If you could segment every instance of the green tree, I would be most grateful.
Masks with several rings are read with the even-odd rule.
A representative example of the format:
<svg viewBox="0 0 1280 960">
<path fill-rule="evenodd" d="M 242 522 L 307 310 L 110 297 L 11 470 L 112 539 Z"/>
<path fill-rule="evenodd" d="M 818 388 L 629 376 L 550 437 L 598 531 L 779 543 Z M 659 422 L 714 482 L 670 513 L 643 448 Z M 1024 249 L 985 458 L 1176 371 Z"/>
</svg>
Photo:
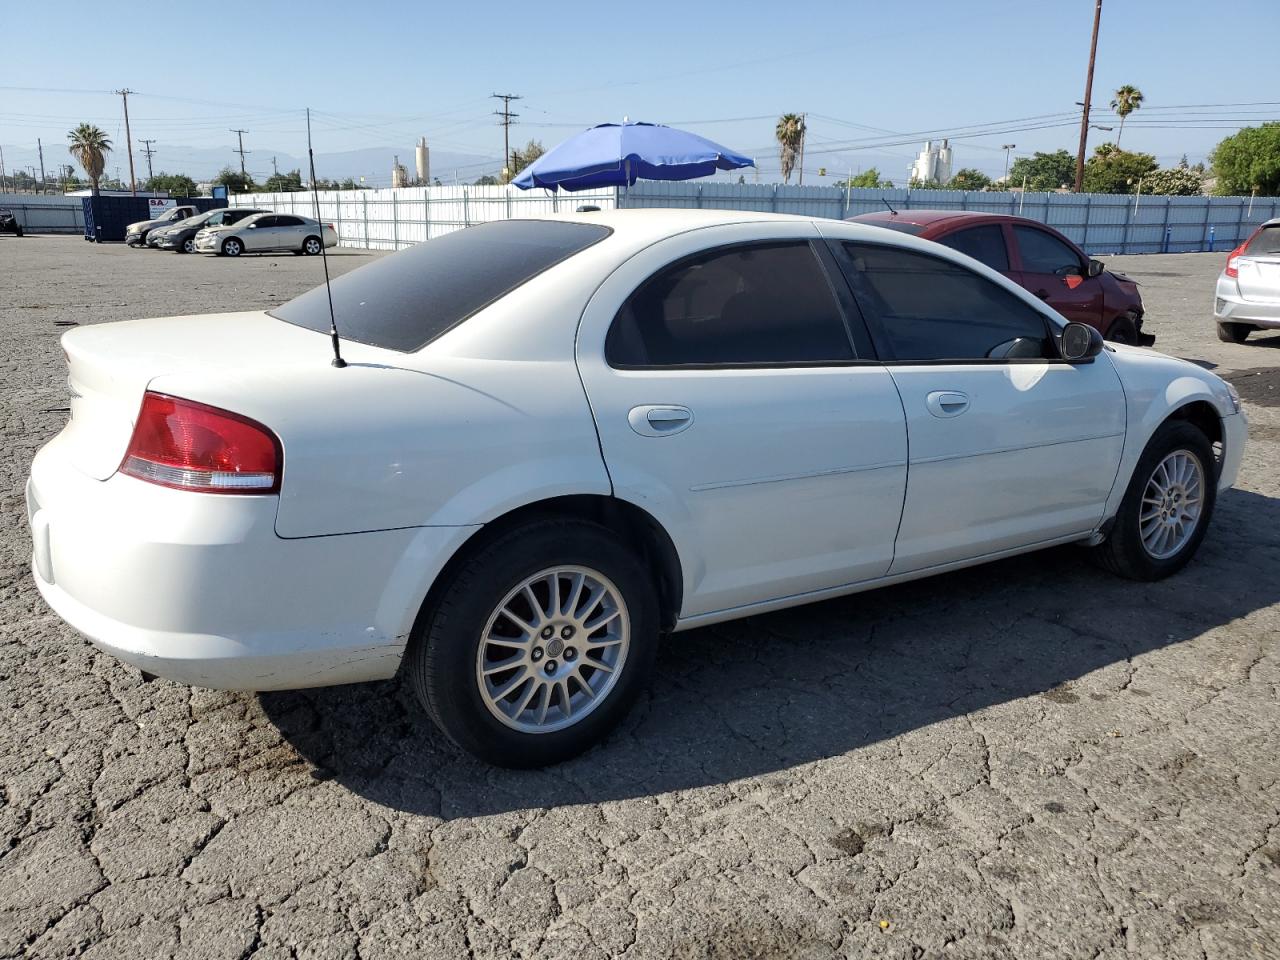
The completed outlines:
<svg viewBox="0 0 1280 960">
<path fill-rule="evenodd" d="M 785 183 L 789 183 L 789 179 L 801 150 L 806 132 L 806 125 L 802 116 L 792 113 L 781 115 L 776 125 L 775 136 L 779 144 L 781 170 Z"/>
<path fill-rule="evenodd" d="M 516 148 L 512 152 L 508 181 L 515 178 L 523 169 L 534 162 L 546 152 L 540 141 L 530 139 L 523 148 Z"/>
<path fill-rule="evenodd" d="M 992 183 L 992 179 L 974 168 L 964 168 L 957 172 L 948 183 L 947 188 L 954 190 L 979 191 L 988 189 Z"/>
<path fill-rule="evenodd" d="M 84 170 L 90 181 L 93 195 L 99 195 L 101 177 L 105 169 L 106 157 L 112 148 L 112 143 L 101 129 L 89 123 L 82 123 L 68 133 L 70 142 L 69 151 Z"/>
<path fill-rule="evenodd" d="M 144 185 L 144 190 L 152 192 L 166 192 L 173 197 L 188 197 L 199 196 L 200 192 L 196 183 L 193 179 L 183 174 L 169 174 L 160 172 L 148 179 Z"/>
<path fill-rule="evenodd" d="M 250 175 L 244 174 L 228 166 L 222 169 L 214 179 L 213 183 L 225 186 L 233 193 L 245 193 L 254 191 L 257 186 Z"/>
<path fill-rule="evenodd" d="M 892 182 L 881 178 L 880 172 L 874 166 L 851 177 L 838 180 L 833 185 L 842 189 L 847 187 L 855 189 L 890 189 L 894 186 Z"/>
<path fill-rule="evenodd" d="M 474 183 L 474 185 L 481 186 L 487 186 L 500 185 L 502 181 L 497 177 L 491 174 L 485 174 L 478 178 Z"/>
<path fill-rule="evenodd" d="M 1267 122 L 1258 127 L 1249 127 L 1223 139 L 1215 148 L 1209 158 L 1217 181 L 1214 191 L 1220 195 L 1247 195 L 1256 190 L 1260 195 L 1271 196 L 1280 195 L 1280 122 Z"/>
<path fill-rule="evenodd" d="M 923 181 L 915 179 L 911 179 L 907 187 L 912 190 L 939 190 L 948 189 L 948 187 L 934 181 L 930 180 Z"/>
<path fill-rule="evenodd" d="M 1141 107 L 1144 97 L 1141 91 L 1133 85 L 1126 84 L 1117 89 L 1110 103 L 1111 107 L 1120 118 L 1120 124 L 1116 144 L 1118 148 L 1122 136 L 1125 119 L 1133 112 Z"/>
<path fill-rule="evenodd" d="M 1088 193 L 1124 194 L 1136 192 L 1139 182 L 1155 172 L 1158 167 L 1155 157 L 1149 154 L 1112 149 L 1104 152 L 1097 151 L 1085 164 L 1083 188 Z"/>
<path fill-rule="evenodd" d="M 1025 178 L 1027 191 L 1051 191 L 1074 182 L 1075 157 L 1063 148 L 1052 153 L 1037 152 L 1031 157 L 1020 157 L 1015 160 L 1010 168 L 1008 184 L 1012 187 L 1022 187 Z"/>
<path fill-rule="evenodd" d="M 279 193 L 286 192 L 298 192 L 304 189 L 300 170 L 296 169 L 285 173 L 275 173 L 265 181 L 261 188 L 265 192 Z M 322 185 L 319 189 L 328 189 Z"/>
</svg>

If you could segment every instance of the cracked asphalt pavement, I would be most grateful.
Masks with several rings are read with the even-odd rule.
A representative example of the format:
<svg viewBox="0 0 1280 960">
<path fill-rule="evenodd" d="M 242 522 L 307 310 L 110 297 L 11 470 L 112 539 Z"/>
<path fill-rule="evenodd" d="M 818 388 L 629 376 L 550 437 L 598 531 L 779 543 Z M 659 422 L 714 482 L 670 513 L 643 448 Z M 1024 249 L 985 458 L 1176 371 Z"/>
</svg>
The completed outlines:
<svg viewBox="0 0 1280 960">
<path fill-rule="evenodd" d="M 0 323 L 3 531 L 0 541 L 0 956 L 101 958 L 682 957 L 1254 958 L 1280 956 L 1280 417 L 1279 333 L 1236 345 L 1216 341 L 1209 304 L 1223 254 L 1111 258 L 1141 282 L 1157 347 L 1237 380 L 1253 425 L 1237 489 L 1223 496 L 1199 557 L 1180 575 L 1159 584 L 1124 583 L 1088 565 L 1077 548 L 1062 548 L 921 582 L 678 635 L 664 645 L 654 685 L 616 735 L 578 760 L 539 772 L 496 771 L 447 745 L 398 682 L 264 695 L 213 692 L 142 678 L 80 638 L 45 609 L 32 583 L 22 487 L 33 452 L 62 427 L 67 403 L 61 325 L 174 313 L 268 307 L 317 283 L 319 263 L 285 256 L 226 261 L 39 236 L 0 239 Z M 329 261 L 337 273 L 368 261 L 370 254 L 342 251 Z"/>
</svg>

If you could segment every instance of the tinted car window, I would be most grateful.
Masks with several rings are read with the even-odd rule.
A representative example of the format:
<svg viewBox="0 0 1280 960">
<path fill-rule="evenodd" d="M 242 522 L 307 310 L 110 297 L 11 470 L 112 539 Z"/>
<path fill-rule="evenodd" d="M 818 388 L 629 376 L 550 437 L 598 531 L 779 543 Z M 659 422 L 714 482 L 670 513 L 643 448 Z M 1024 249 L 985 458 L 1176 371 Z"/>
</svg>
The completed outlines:
<svg viewBox="0 0 1280 960">
<path fill-rule="evenodd" d="M 508 220 L 458 230 L 375 261 L 332 281 L 333 306 L 342 338 L 404 352 L 417 350 L 459 323 L 531 279 L 607 237 L 611 230 L 596 224 L 543 220 Z M 322 285 L 270 311 L 277 319 L 322 332 L 330 330 L 329 304 Z"/>
<path fill-rule="evenodd" d="M 744 245 L 718 249 L 679 262 L 653 275 L 634 292 L 617 315 L 606 342 L 606 359 L 615 366 L 676 366 L 690 364 L 744 364 L 847 361 L 854 355 L 841 313 L 820 263 L 807 241 L 794 242 Z"/>
<path fill-rule="evenodd" d="M 937 242 L 970 256 L 999 272 L 1009 272 L 1009 262 L 1002 228 L 997 224 L 989 224 L 956 231 L 938 239 Z"/>
<path fill-rule="evenodd" d="M 1280 225 L 1263 228 L 1250 240 L 1244 252 L 1250 255 L 1266 255 L 1280 253 Z"/>
<path fill-rule="evenodd" d="M 875 320 L 880 337 L 893 355 L 884 359 L 903 361 L 928 361 L 1053 357 L 1043 316 L 1009 291 L 965 268 L 936 257 L 887 246 L 847 243 L 849 277 L 863 311 Z"/>
<path fill-rule="evenodd" d="M 246 227 L 252 225 L 256 228 L 265 228 L 277 226 L 279 218 L 274 216 L 262 216 L 255 220 L 250 224 L 246 222 Z"/>
<path fill-rule="evenodd" d="M 298 226 L 303 224 L 302 220 L 296 217 L 290 216 L 279 216 L 275 218 L 274 226 Z"/>
<path fill-rule="evenodd" d="M 1073 267 L 1078 270 L 1081 266 L 1080 257 L 1073 249 L 1051 234 L 1033 227 L 1020 226 L 1014 225 L 1014 232 L 1022 260 L 1022 268 L 1025 272 L 1051 274 L 1064 267 Z"/>
</svg>

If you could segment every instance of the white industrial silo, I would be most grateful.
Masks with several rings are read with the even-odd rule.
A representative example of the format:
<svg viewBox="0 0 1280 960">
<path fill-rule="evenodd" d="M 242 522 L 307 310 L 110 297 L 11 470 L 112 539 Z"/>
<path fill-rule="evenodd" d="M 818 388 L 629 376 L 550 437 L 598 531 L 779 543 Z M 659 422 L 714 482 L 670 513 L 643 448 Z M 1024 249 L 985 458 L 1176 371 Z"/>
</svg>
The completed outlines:
<svg viewBox="0 0 1280 960">
<path fill-rule="evenodd" d="M 430 156 L 426 138 L 421 136 L 416 148 L 416 170 L 418 182 L 422 184 L 429 184 L 430 180 Z"/>
<path fill-rule="evenodd" d="M 944 139 L 938 153 L 934 171 L 936 182 L 942 185 L 949 183 L 952 176 L 952 149 L 949 145 L 949 141 Z"/>
</svg>

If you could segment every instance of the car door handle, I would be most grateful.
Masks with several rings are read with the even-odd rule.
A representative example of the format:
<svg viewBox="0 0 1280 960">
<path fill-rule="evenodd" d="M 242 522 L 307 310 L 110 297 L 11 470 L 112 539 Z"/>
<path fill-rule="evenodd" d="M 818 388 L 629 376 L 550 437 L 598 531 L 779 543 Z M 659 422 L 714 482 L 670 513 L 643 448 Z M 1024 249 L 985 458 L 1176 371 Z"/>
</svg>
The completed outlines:
<svg viewBox="0 0 1280 960">
<path fill-rule="evenodd" d="M 935 391 L 927 395 L 926 404 L 931 414 L 939 418 L 950 418 L 958 416 L 963 413 L 969 408 L 970 400 L 965 394 L 951 391 Z"/>
<path fill-rule="evenodd" d="M 659 437 L 671 435 L 681 432 L 693 424 L 693 412 L 684 406 L 666 405 L 641 405 L 632 408 L 628 414 L 628 421 L 632 429 L 638 434 L 649 437 Z"/>
</svg>

